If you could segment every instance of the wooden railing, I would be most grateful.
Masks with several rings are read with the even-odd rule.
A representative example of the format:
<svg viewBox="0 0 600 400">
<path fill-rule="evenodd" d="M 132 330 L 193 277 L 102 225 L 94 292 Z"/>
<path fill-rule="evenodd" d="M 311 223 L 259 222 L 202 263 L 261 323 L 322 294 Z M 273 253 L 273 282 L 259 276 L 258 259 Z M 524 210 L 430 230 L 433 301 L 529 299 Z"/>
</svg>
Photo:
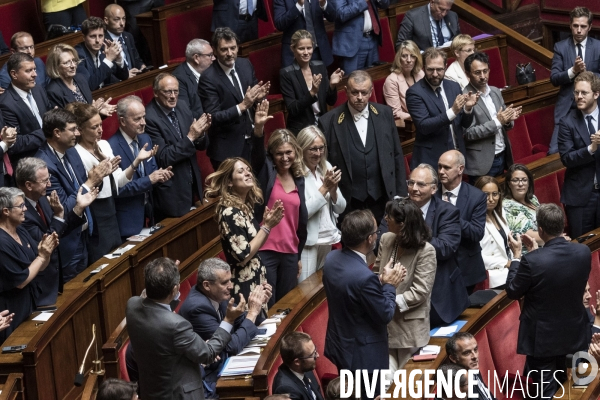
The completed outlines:
<svg viewBox="0 0 600 400">
<path fill-rule="evenodd" d="M 1 387 L 0 400 L 24 400 L 23 381 L 23 375 L 19 373 L 10 373 Z"/>
</svg>

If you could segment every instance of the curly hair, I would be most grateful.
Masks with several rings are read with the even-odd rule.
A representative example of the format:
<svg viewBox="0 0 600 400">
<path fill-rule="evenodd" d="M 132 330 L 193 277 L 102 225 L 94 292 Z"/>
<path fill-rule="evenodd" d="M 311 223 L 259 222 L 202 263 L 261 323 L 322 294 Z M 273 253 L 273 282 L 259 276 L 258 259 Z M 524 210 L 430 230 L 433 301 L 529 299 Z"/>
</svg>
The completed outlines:
<svg viewBox="0 0 600 400">
<path fill-rule="evenodd" d="M 246 197 L 245 203 L 232 189 L 230 185 L 232 181 L 235 165 L 238 161 L 251 168 L 250 164 L 245 159 L 238 157 L 225 159 L 220 165 L 217 171 L 209 175 L 206 179 L 207 187 L 205 190 L 205 198 L 211 198 L 220 197 L 219 204 L 219 208 L 228 207 L 236 207 L 252 217 L 255 204 L 263 204 L 263 195 L 257 180 L 253 173 L 254 185 Z"/>
<path fill-rule="evenodd" d="M 290 168 L 291 175 L 296 178 L 304 176 L 305 166 L 303 159 L 303 153 L 293 133 L 286 129 L 276 129 L 271 135 L 267 144 L 267 149 L 270 157 L 272 158 L 278 148 L 288 142 L 292 147 L 295 153 L 295 159 Z"/>
</svg>

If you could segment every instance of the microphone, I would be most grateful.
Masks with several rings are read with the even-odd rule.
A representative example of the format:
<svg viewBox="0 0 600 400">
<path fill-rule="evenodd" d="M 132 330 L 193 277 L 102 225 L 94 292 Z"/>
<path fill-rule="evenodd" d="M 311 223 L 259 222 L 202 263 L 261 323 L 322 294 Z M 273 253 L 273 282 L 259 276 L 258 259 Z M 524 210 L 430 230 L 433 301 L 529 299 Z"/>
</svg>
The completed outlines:
<svg viewBox="0 0 600 400">
<path fill-rule="evenodd" d="M 81 387 L 83 383 L 84 379 L 84 368 L 87 357 L 90 350 L 96 339 L 96 327 L 94 323 L 92 326 L 93 337 L 87 349 L 82 362 L 78 371 L 75 376 L 74 385 L 77 387 Z"/>
</svg>

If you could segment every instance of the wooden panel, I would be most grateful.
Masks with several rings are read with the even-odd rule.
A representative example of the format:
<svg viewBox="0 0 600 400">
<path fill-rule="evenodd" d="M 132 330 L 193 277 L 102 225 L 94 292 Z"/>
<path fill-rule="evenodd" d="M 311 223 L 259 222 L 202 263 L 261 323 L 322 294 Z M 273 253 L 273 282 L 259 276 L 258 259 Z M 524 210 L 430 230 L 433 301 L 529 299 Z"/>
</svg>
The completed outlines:
<svg viewBox="0 0 600 400">
<path fill-rule="evenodd" d="M 591 12 L 596 14 L 600 14 L 600 3 L 596 0 L 577 0 L 576 2 L 572 2 L 561 0 L 541 0 L 541 10 L 544 12 L 556 13 L 560 14 L 569 15 L 570 11 L 576 6 L 587 7 Z"/>
<path fill-rule="evenodd" d="M 23 392 L 23 374 L 13 373 L 8 376 L 2 387 L 2 390 L 0 394 L 0 400 L 20 400 L 24 399 Z"/>
<path fill-rule="evenodd" d="M 54 334 L 50 348 L 53 370 L 57 372 L 54 377 L 56 388 L 56 398 L 64 398 L 73 384 L 73 380 L 79 364 L 77 355 L 81 350 L 74 351 L 73 346 L 75 339 L 73 320 L 69 320 L 59 331 Z M 46 397 L 40 389 L 39 394 L 40 398 Z M 71 371 L 71 374 L 65 373 L 60 373 L 60 371 Z"/>
</svg>

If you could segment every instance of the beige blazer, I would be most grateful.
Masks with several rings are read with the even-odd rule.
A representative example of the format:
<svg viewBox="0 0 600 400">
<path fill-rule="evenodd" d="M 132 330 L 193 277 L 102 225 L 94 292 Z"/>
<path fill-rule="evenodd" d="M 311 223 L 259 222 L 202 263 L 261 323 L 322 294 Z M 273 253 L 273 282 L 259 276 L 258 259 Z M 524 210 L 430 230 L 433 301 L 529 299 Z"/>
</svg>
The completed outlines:
<svg viewBox="0 0 600 400">
<path fill-rule="evenodd" d="M 402 294 L 409 309 L 401 313 L 396 305 L 394 317 L 388 325 L 389 348 L 405 348 L 425 346 L 429 342 L 430 322 L 430 303 L 432 287 L 434 283 L 437 263 L 435 249 L 430 243 L 426 243 L 422 249 L 406 249 L 399 260 L 407 270 L 407 277 L 400 284 L 396 290 L 397 295 Z M 378 254 L 374 270 L 384 267 L 393 256 L 394 245 L 396 234 L 389 232 L 381 237 Z"/>
<path fill-rule="evenodd" d="M 409 87 L 402 73 L 398 73 L 392 72 L 386 79 L 383 88 L 383 93 L 386 104 L 392 108 L 395 119 L 405 119 L 410 118 L 406 103 L 406 92 Z M 415 83 L 424 77 L 424 71 L 420 70 L 414 77 Z"/>
</svg>

